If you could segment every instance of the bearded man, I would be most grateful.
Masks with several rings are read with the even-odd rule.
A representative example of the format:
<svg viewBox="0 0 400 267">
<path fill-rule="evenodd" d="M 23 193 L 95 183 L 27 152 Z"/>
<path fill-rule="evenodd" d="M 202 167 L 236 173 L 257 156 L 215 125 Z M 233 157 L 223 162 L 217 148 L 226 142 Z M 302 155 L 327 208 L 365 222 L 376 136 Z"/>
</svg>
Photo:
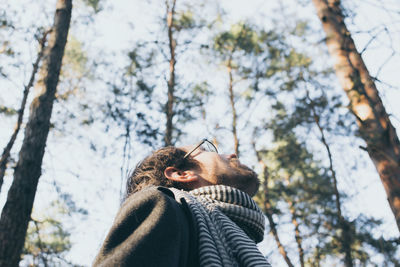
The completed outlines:
<svg viewBox="0 0 400 267">
<path fill-rule="evenodd" d="M 138 164 L 127 182 L 126 197 L 102 246 L 94 262 L 94 266 L 130 266 L 169 267 L 180 266 L 184 267 L 201 266 L 271 266 L 266 259 L 257 248 L 256 243 L 261 242 L 264 235 L 264 217 L 261 211 L 251 197 L 258 191 L 259 183 L 256 173 L 240 162 L 235 154 L 221 155 L 210 141 L 204 139 L 195 146 L 179 147 L 167 147 L 157 150 Z"/>
</svg>

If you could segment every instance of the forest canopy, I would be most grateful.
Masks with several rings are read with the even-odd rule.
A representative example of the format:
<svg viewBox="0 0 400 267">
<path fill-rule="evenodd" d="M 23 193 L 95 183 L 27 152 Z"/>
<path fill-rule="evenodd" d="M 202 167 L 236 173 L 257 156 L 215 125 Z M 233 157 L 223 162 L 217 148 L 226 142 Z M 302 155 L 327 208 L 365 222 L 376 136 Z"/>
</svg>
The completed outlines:
<svg viewBox="0 0 400 267">
<path fill-rule="evenodd" d="M 265 239 L 258 247 L 274 266 L 400 266 L 400 168 L 399 115 L 400 83 L 397 74 L 400 62 L 400 4 L 394 0 L 350 1 L 346 0 L 216 1 L 169 0 L 161 1 L 51 0 L 31 2 L 26 0 L 10 1 L 1 0 L 0 5 L 0 170 L 0 266 L 90 266 L 124 197 L 126 180 L 138 162 L 158 147 L 194 144 L 206 137 L 224 154 L 233 153 L 257 172 L 262 185 L 254 198 L 266 217 Z"/>
</svg>

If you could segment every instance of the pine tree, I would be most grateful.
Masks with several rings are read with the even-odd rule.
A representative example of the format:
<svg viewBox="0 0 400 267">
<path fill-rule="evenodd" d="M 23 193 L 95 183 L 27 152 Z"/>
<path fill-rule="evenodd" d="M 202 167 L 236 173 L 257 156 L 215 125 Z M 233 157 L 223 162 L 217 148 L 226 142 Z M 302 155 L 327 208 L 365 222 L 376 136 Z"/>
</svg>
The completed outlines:
<svg viewBox="0 0 400 267">
<path fill-rule="evenodd" d="M 313 1 L 327 37 L 325 40 L 330 54 L 334 60 L 334 65 L 337 76 L 350 101 L 349 111 L 356 117 L 360 135 L 364 140 L 366 144 L 366 150 L 376 167 L 388 197 L 389 204 L 394 214 L 398 228 L 400 228 L 400 143 L 396 131 L 391 122 L 380 97 L 374 81 L 370 75 L 366 66 L 360 54 L 357 50 L 351 35 L 345 24 L 345 17 L 343 13 L 340 0 L 313 0 Z"/>
<path fill-rule="evenodd" d="M 18 118 L 13 132 L 11 136 L 9 141 L 4 149 L 0 159 L 0 193 L 1 189 L 3 183 L 4 177 L 7 167 L 8 162 L 10 157 L 10 153 L 19 132 L 20 131 L 24 113 L 28 95 L 30 90 L 34 84 L 36 75 L 38 71 L 40 62 L 41 62 L 46 41 L 48 32 L 44 32 L 42 37 L 38 39 L 40 46 L 39 51 L 36 59 L 33 65 L 32 72 L 28 84 L 24 87 L 23 95 L 20 107 L 17 114 Z"/>
<path fill-rule="evenodd" d="M 23 251 L 22 250 L 21 261 L 22 265 L 37 266 L 72 266 L 77 267 L 79 266 L 66 259 L 66 255 L 70 250 L 72 246 L 72 243 L 70 239 L 71 233 L 67 228 L 65 222 L 67 218 L 78 213 L 84 216 L 88 212 L 77 208 L 70 195 L 61 193 L 58 200 L 52 201 L 44 211 L 38 212 L 34 210 L 32 214 L 27 233 Z"/>
<path fill-rule="evenodd" d="M 9 191 L 6 203 L 3 209 L 0 221 L 0 266 L 18 266 L 19 261 L 24 242 L 37 187 L 41 172 L 41 166 L 47 137 L 50 125 L 50 119 L 63 56 L 69 28 L 72 8 L 72 1 L 68 0 L 59 0 L 57 3 L 52 32 L 50 34 L 49 42 L 44 52 L 44 61 L 42 66 L 38 83 L 41 89 L 36 96 L 31 105 L 29 120 L 25 130 L 24 140 L 20 151 L 17 165 L 14 174 L 14 179 L 11 187 Z"/>
</svg>

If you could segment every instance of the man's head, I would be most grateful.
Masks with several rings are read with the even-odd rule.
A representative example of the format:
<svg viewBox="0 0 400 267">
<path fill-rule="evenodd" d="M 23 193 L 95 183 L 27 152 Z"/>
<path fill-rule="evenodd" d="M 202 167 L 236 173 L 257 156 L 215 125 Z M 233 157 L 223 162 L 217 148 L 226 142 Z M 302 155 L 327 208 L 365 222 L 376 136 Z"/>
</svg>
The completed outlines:
<svg viewBox="0 0 400 267">
<path fill-rule="evenodd" d="M 192 169 L 197 167 L 198 163 L 190 157 L 184 158 L 186 153 L 184 150 L 171 146 L 169 147 L 165 147 L 155 151 L 140 162 L 138 164 L 127 180 L 126 197 L 142 189 L 147 186 L 153 185 L 156 186 L 175 187 L 181 189 L 185 189 L 186 184 L 177 182 L 171 179 L 167 179 L 164 174 L 166 167 L 173 167 L 182 170 Z"/>
<path fill-rule="evenodd" d="M 235 154 L 223 155 L 216 152 L 205 149 L 201 146 L 186 146 L 181 148 L 169 147 L 159 149 L 139 163 L 128 180 L 127 185 L 127 196 L 142 189 L 143 187 L 151 185 L 159 186 L 174 187 L 179 189 L 190 190 L 204 186 L 221 184 L 237 188 L 247 193 L 252 196 L 258 191 L 259 182 L 256 173 L 245 165 L 241 164 Z"/>
</svg>

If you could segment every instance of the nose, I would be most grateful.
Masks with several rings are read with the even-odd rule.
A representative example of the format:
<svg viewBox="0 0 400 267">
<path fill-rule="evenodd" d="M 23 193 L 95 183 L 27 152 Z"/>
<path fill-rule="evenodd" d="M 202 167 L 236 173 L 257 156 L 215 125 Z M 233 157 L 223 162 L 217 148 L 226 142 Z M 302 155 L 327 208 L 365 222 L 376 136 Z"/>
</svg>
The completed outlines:
<svg viewBox="0 0 400 267">
<path fill-rule="evenodd" d="M 234 152 L 233 154 L 228 154 L 224 156 L 228 159 L 237 158 L 237 156 Z"/>
</svg>

